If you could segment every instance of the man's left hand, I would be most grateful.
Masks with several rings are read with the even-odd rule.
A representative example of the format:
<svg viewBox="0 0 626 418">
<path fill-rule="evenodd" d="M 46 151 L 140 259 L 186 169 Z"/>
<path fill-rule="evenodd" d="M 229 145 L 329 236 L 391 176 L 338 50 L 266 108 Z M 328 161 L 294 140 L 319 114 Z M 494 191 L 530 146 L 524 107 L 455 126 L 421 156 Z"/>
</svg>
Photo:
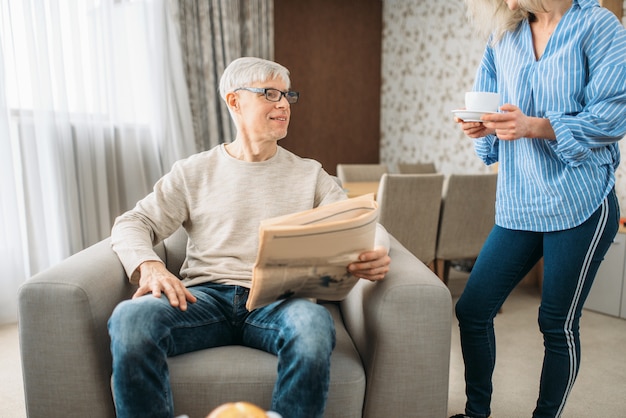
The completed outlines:
<svg viewBox="0 0 626 418">
<path fill-rule="evenodd" d="M 376 281 L 384 279 L 385 275 L 389 270 L 391 259 L 388 254 L 388 250 L 383 247 L 378 247 L 371 251 L 362 252 L 359 256 L 359 261 L 351 263 L 348 267 L 348 271 L 354 276 L 372 281 Z"/>
</svg>

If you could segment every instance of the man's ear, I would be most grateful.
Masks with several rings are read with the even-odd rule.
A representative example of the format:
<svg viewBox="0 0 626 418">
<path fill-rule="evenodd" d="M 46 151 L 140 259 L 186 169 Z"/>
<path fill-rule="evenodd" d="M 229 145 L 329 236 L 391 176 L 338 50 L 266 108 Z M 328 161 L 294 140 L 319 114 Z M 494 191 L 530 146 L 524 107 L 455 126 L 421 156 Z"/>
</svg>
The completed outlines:
<svg viewBox="0 0 626 418">
<path fill-rule="evenodd" d="M 225 97 L 225 101 L 230 109 L 233 110 L 238 110 L 239 106 L 238 95 L 233 92 L 228 92 Z"/>
</svg>

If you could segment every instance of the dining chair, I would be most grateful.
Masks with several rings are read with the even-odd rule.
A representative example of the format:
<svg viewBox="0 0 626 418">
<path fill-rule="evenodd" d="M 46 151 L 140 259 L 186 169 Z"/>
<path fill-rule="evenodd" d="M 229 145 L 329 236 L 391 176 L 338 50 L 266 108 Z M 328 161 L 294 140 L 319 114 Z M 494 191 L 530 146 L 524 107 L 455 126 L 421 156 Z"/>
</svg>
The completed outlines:
<svg viewBox="0 0 626 418">
<path fill-rule="evenodd" d="M 452 260 L 475 260 L 494 224 L 496 191 L 497 173 L 487 174 L 451 174 L 445 183 L 437 239 L 435 259 L 435 272 L 444 283 L 448 285 L 449 271 Z"/>
<path fill-rule="evenodd" d="M 370 182 L 379 181 L 382 175 L 388 172 L 388 168 L 386 164 L 353 164 L 339 163 L 337 166 L 337 175 L 343 183 L 350 182 Z"/>
<path fill-rule="evenodd" d="M 423 163 L 398 163 L 397 166 L 399 173 L 404 174 L 420 174 L 437 173 L 436 167 L 433 162 L 425 162 Z"/>
<path fill-rule="evenodd" d="M 377 200 L 379 207 L 379 221 L 387 230 L 391 234 L 421 261 L 434 271 L 435 252 L 444 178 L 443 174 L 382 174 L 377 195 Z"/>
</svg>

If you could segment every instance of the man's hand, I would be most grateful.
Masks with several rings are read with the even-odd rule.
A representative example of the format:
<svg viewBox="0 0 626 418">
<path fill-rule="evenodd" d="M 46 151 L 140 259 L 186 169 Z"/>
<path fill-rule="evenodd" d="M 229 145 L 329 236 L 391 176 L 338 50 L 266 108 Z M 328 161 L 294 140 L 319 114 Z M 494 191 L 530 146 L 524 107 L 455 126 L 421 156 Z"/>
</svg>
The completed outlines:
<svg viewBox="0 0 626 418">
<path fill-rule="evenodd" d="M 348 267 L 348 271 L 354 276 L 372 281 L 382 280 L 388 271 L 391 261 L 386 248 L 378 247 L 371 251 L 362 252 L 359 256 L 359 261 L 351 263 Z"/>
<path fill-rule="evenodd" d="M 140 276 L 139 283 L 139 287 L 132 297 L 136 298 L 151 292 L 154 297 L 160 298 L 163 292 L 170 302 L 171 306 L 180 308 L 184 312 L 187 308 L 187 302 L 193 303 L 197 300 L 182 283 L 177 277 L 172 274 L 165 268 L 164 264 L 158 261 L 146 261 L 139 266 Z"/>
</svg>

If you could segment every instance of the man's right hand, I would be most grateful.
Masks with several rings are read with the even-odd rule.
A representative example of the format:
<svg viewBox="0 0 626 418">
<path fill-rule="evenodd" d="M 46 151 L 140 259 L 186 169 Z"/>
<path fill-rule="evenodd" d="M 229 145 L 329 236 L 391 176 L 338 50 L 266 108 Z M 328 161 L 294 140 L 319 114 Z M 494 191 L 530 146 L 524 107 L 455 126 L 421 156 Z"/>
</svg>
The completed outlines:
<svg viewBox="0 0 626 418">
<path fill-rule="evenodd" d="M 168 271 L 163 263 L 158 261 L 146 261 L 139 266 L 140 277 L 139 282 L 139 287 L 133 296 L 133 299 L 151 293 L 155 297 L 160 298 L 163 293 L 170 302 L 171 306 L 177 307 L 184 312 L 187 308 L 187 302 L 195 303 L 197 298 L 188 290 L 178 278 Z"/>
</svg>

